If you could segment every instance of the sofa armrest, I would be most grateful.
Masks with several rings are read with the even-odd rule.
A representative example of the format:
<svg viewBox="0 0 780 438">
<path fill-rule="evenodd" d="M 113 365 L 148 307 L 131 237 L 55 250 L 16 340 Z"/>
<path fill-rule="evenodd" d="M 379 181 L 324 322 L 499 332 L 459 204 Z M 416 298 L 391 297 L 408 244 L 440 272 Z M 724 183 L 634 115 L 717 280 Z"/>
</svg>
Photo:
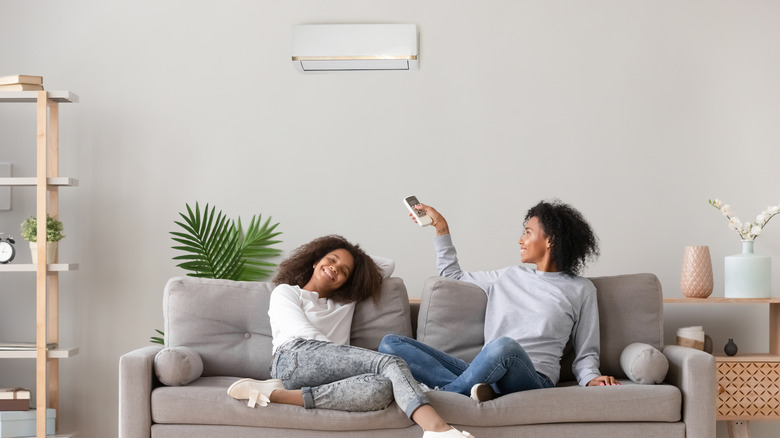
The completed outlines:
<svg viewBox="0 0 780 438">
<path fill-rule="evenodd" d="M 669 363 L 669 371 L 665 381 L 679 388 L 682 394 L 682 418 L 686 428 L 686 438 L 697 438 L 714 437 L 716 433 L 716 405 L 717 389 L 716 364 L 714 356 L 699 350 L 673 345 L 663 347 L 663 352 Z"/>
<path fill-rule="evenodd" d="M 163 346 L 147 346 L 128 353 L 120 357 L 119 366 L 119 438 L 149 438 L 151 434 L 151 393 L 154 383 L 154 359 L 157 353 L 162 350 Z"/>
</svg>

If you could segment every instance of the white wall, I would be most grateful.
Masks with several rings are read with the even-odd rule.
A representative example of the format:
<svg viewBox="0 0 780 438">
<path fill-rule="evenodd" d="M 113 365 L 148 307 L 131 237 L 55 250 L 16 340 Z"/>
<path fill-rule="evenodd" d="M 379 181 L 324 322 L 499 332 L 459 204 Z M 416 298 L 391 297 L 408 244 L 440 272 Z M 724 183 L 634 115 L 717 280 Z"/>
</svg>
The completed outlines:
<svg viewBox="0 0 780 438">
<path fill-rule="evenodd" d="M 43 74 L 47 90 L 68 89 L 80 95 L 81 103 L 61 105 L 62 174 L 80 179 L 80 188 L 62 190 L 62 216 L 68 237 L 61 244 L 61 260 L 80 262 L 81 270 L 61 275 L 62 344 L 79 345 L 81 354 L 62 363 L 61 427 L 87 438 L 116 435 L 118 357 L 144 344 L 162 324 L 161 295 L 166 279 L 183 273 L 174 264 L 169 233 L 185 203 L 211 203 L 232 217 L 261 213 L 280 222 L 285 252 L 323 233 L 342 233 L 373 253 L 393 258 L 412 296 L 418 296 L 423 280 L 434 274 L 431 231 L 411 224 L 400 201 L 410 193 L 439 208 L 449 220 L 464 269 L 496 268 L 519 262 L 517 240 L 525 210 L 541 199 L 558 197 L 584 211 L 601 237 L 602 258 L 588 269 L 587 276 L 651 271 L 660 277 L 667 297 L 677 297 L 681 259 L 685 245 L 710 245 L 715 271 L 716 295 L 722 295 L 723 257 L 740 251 L 740 241 L 706 199 L 720 196 L 746 219 L 779 202 L 778 171 L 780 128 L 780 3 L 773 1 L 504 1 L 456 2 L 440 0 L 347 1 L 37 1 L 5 0 L 0 15 L 0 74 Z M 418 72 L 301 75 L 290 64 L 290 26 L 298 23 L 416 23 L 420 31 L 421 67 Z M 731 336 L 744 352 L 767 350 L 766 306 L 671 305 L 666 308 L 667 343 L 678 326 L 703 324 L 719 350 Z M 34 106 L 0 104 L 0 162 L 12 162 L 15 176 L 34 174 Z M 26 274 L 3 274 L 0 290 L 0 338 L 33 339 L 34 278 Z M 33 189 L 14 189 L 13 210 L 0 212 L 0 231 L 18 233 L 18 223 L 34 211 Z M 33 385 L 32 362 L 4 360 L 0 366 L 0 386 Z M 780 224 L 771 224 L 757 242 L 755 251 L 775 258 L 774 285 L 780 284 Z M 780 422 L 752 424 L 755 437 L 776 436 Z M 30 258 L 20 244 L 20 263 Z"/>
</svg>

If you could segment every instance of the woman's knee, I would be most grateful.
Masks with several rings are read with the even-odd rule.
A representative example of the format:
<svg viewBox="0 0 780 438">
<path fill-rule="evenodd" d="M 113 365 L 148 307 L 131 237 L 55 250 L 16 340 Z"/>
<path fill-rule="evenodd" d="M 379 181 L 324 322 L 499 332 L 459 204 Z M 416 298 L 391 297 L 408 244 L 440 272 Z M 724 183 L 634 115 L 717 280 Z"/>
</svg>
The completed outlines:
<svg viewBox="0 0 780 438">
<path fill-rule="evenodd" d="M 485 346 L 484 351 L 495 356 L 513 356 L 519 354 L 524 354 L 525 352 L 521 345 L 514 339 L 507 337 L 499 337 Z"/>
<path fill-rule="evenodd" d="M 394 399 L 393 387 L 391 381 L 381 376 L 375 375 L 356 376 L 356 380 L 361 381 L 360 390 L 353 392 L 355 398 L 353 401 L 357 402 L 361 409 L 367 411 L 374 411 L 383 409 L 390 405 Z"/>
<path fill-rule="evenodd" d="M 382 408 L 387 407 L 394 400 L 394 396 L 392 382 L 387 379 L 382 379 L 380 380 L 375 380 L 373 383 L 373 399 L 378 407 Z"/>
<path fill-rule="evenodd" d="M 397 352 L 397 346 L 401 345 L 406 337 L 399 335 L 393 334 L 389 334 L 384 336 L 378 347 L 378 351 L 382 353 L 395 355 Z"/>
</svg>

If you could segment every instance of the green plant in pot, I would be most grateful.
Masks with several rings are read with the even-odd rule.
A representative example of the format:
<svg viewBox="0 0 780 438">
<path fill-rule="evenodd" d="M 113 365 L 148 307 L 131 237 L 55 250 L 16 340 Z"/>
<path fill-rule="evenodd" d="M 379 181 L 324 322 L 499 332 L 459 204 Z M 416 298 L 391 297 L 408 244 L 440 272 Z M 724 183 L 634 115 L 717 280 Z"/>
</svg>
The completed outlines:
<svg viewBox="0 0 780 438">
<path fill-rule="evenodd" d="M 63 231 L 63 225 L 61 221 L 47 214 L 46 227 L 46 241 L 47 263 L 55 263 L 57 256 L 58 242 L 65 237 L 62 233 Z M 29 242 L 33 260 L 33 264 L 37 263 L 37 218 L 34 216 L 30 216 L 22 222 L 20 231 L 23 238 Z"/>
<path fill-rule="evenodd" d="M 267 260 L 280 256 L 281 250 L 270 247 L 282 241 L 273 239 L 282 233 L 274 231 L 279 224 L 270 224 L 270 216 L 263 224 L 261 215 L 253 216 L 245 233 L 240 218 L 231 221 L 226 215 L 207 204 L 202 212 L 197 202 L 194 210 L 186 203 L 187 213 L 179 213 L 183 221 L 173 221 L 183 230 L 171 232 L 172 238 L 177 244 L 171 248 L 186 253 L 172 258 L 181 261 L 177 266 L 189 271 L 187 275 L 195 277 L 226 279 L 240 281 L 260 281 L 266 279 L 273 273 L 272 268 L 277 264 Z M 153 343 L 164 344 L 163 331 L 155 330 L 160 335 L 150 338 Z"/>
</svg>

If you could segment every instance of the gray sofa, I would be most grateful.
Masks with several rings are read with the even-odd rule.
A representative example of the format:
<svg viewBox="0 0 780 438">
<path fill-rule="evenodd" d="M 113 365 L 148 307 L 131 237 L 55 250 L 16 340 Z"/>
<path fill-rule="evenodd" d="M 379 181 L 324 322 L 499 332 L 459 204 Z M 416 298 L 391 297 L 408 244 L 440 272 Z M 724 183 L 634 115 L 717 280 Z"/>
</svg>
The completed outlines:
<svg viewBox="0 0 780 438">
<path fill-rule="evenodd" d="M 271 354 L 271 332 L 267 315 L 271 284 L 180 277 L 169 280 L 164 292 L 166 346 L 147 346 L 123 355 L 120 360 L 119 438 L 308 437 L 422 437 L 422 432 L 394 403 L 382 411 L 359 413 L 301 408 L 276 404 L 252 409 L 226 395 L 226 388 L 240 377 L 269 378 Z M 662 295 L 660 283 L 652 273 L 591 278 L 597 288 L 601 326 L 601 373 L 617 376 L 623 384 L 612 387 L 578 387 L 573 381 L 568 354 L 564 355 L 561 383 L 555 388 L 515 393 L 482 404 L 462 395 L 438 391 L 427 392 L 431 402 L 446 421 L 479 437 L 669 437 L 708 438 L 715 437 L 715 361 L 711 355 L 688 348 L 662 345 Z M 384 333 L 411 335 L 416 330 L 417 339 L 470 361 L 481 348 L 486 296 L 475 285 L 434 276 L 425 283 L 420 302 L 410 304 L 401 278 L 385 278 L 379 306 L 370 301 L 358 304 L 353 322 L 352 345 L 376 349 Z M 624 347 L 636 342 L 647 343 L 661 350 L 669 365 L 663 384 L 634 384 L 621 369 L 620 357 Z"/>
</svg>

